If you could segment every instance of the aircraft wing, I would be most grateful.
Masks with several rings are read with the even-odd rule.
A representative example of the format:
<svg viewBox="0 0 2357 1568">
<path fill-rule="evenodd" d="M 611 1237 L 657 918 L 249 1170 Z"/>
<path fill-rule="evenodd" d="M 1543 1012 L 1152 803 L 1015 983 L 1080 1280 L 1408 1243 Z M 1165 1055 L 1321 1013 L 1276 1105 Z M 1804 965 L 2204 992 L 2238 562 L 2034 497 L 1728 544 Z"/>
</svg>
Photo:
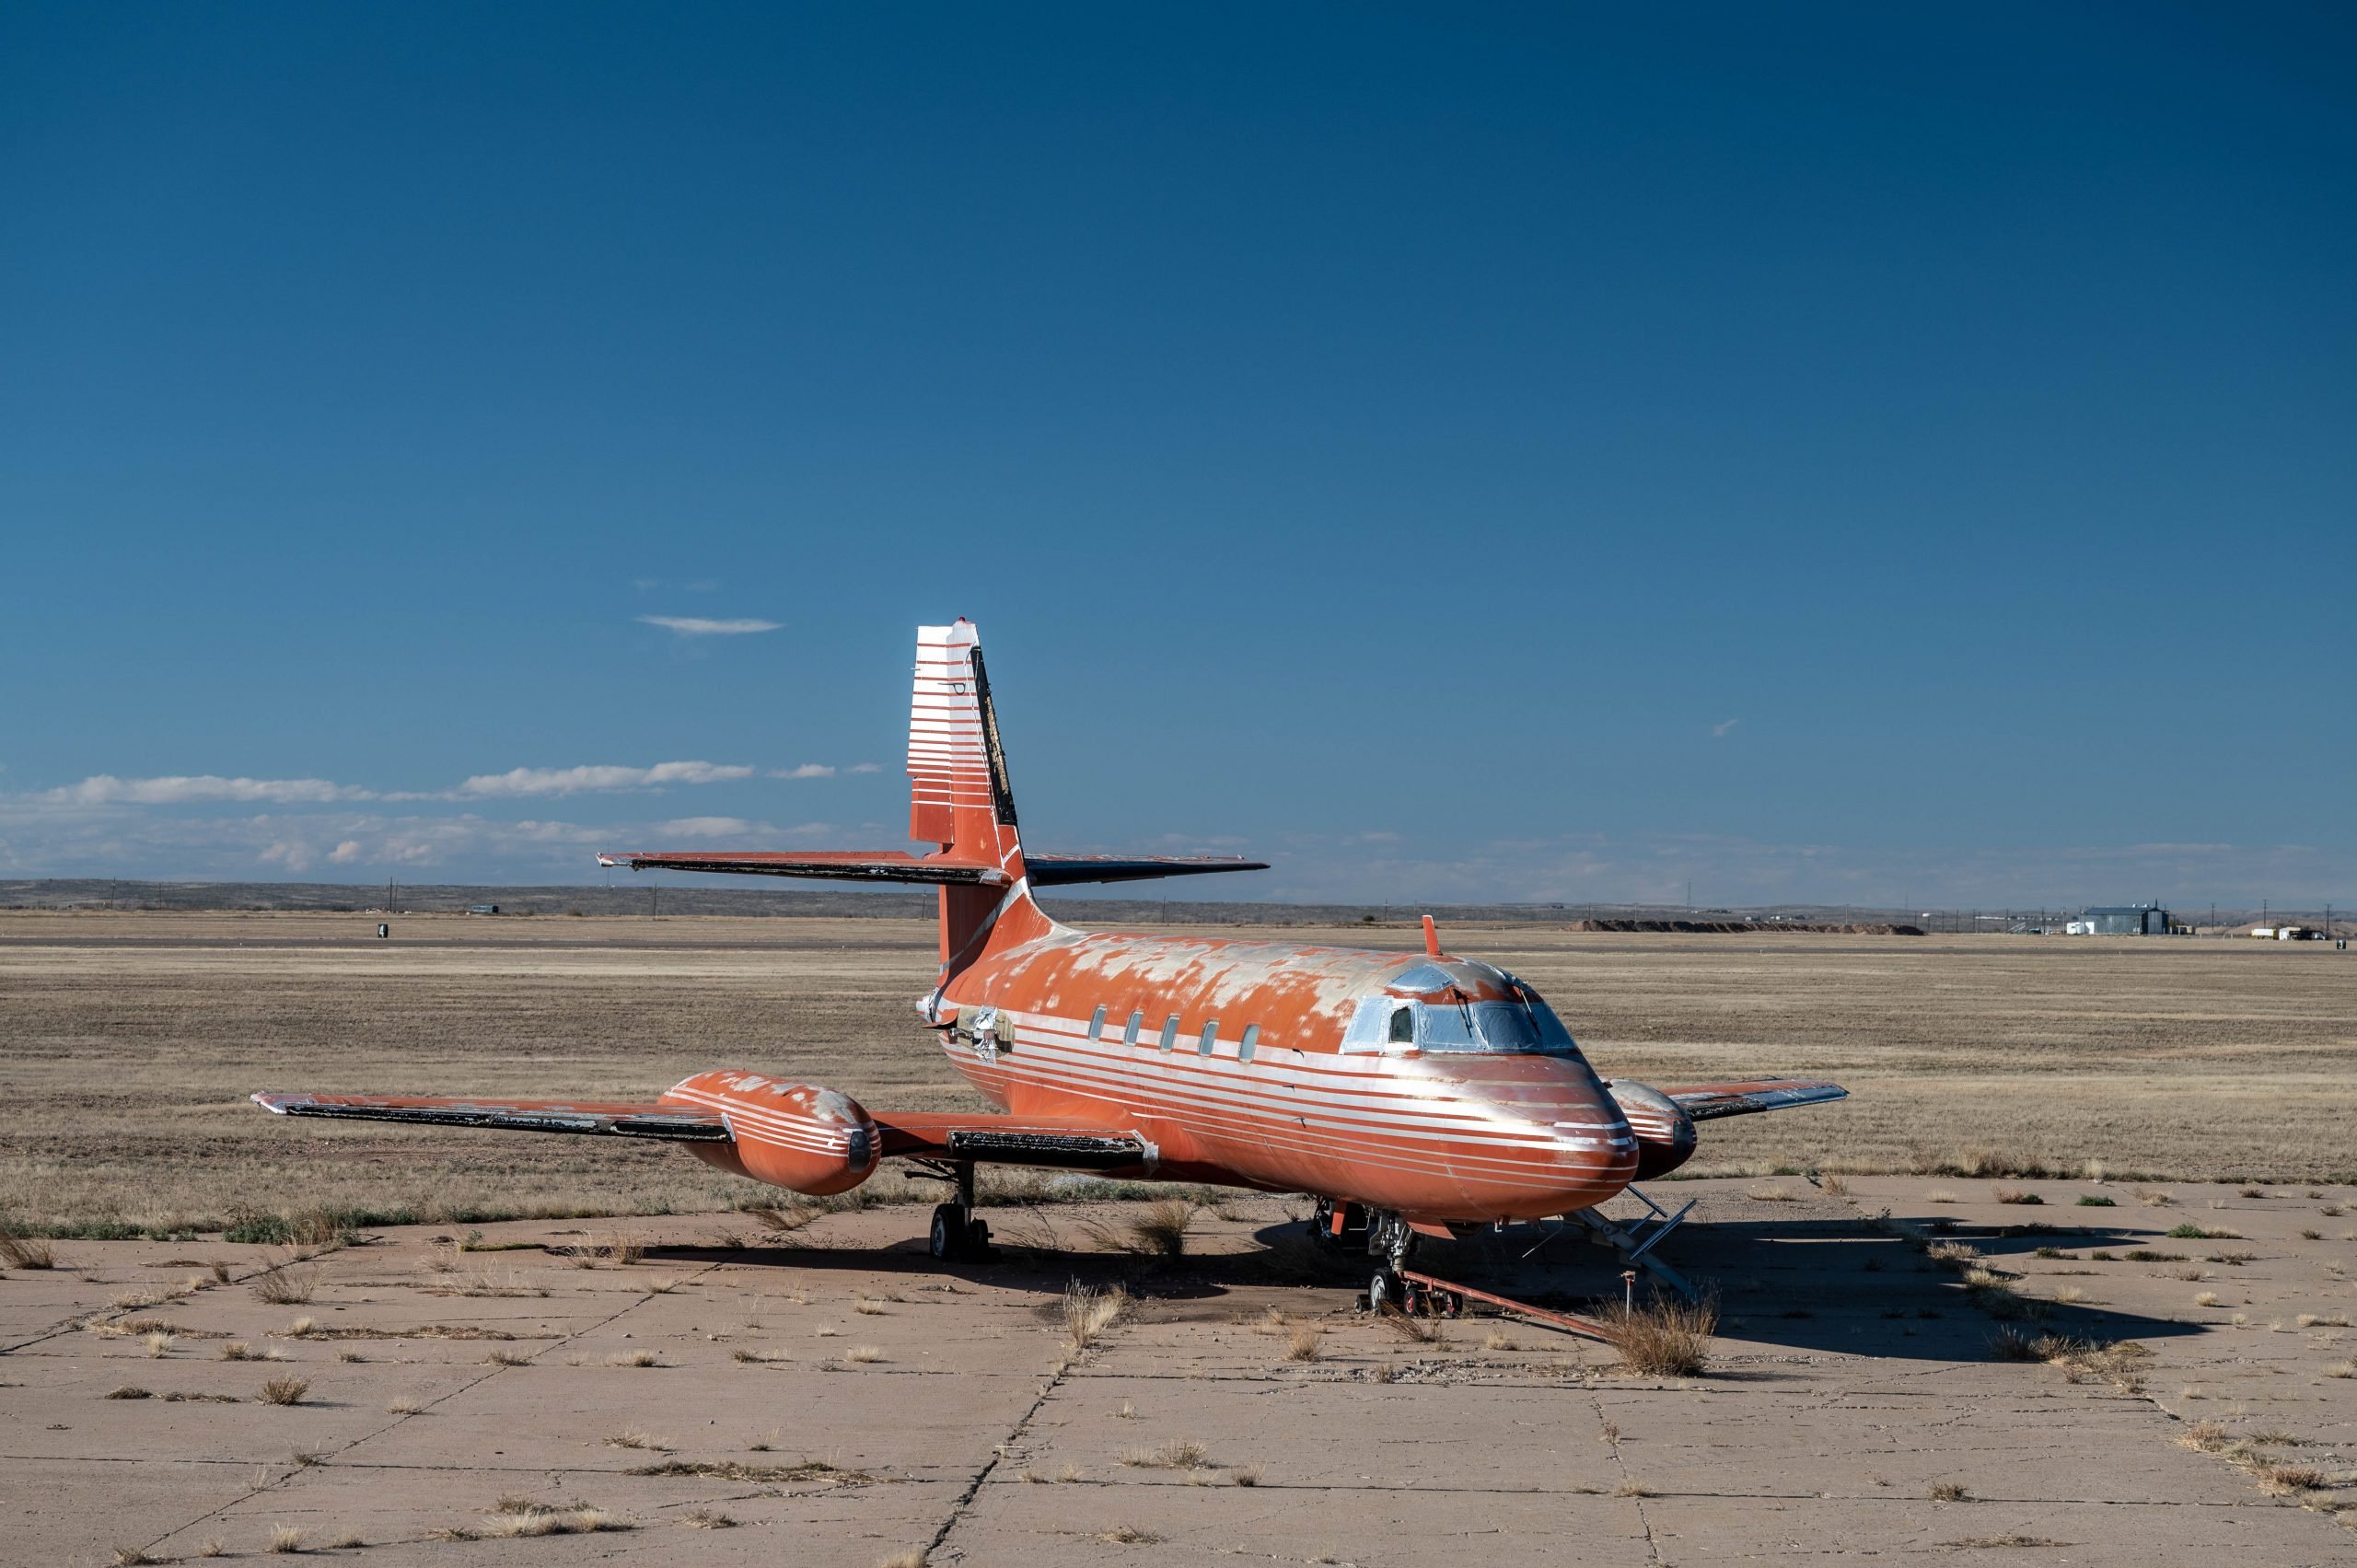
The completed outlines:
<svg viewBox="0 0 2357 1568">
<path fill-rule="evenodd" d="M 1112 1169 L 1151 1165 L 1159 1152 L 1138 1132 L 1114 1131 L 1074 1119 L 943 1114 L 871 1114 L 881 1131 L 884 1156 L 939 1158 L 1074 1169 Z"/>
<path fill-rule="evenodd" d="M 1848 1090 L 1830 1082 L 1787 1079 L 1762 1079 L 1666 1089 L 1662 1092 L 1696 1121 L 1765 1111 L 1846 1098 Z"/>
<path fill-rule="evenodd" d="M 732 1134 L 721 1112 L 666 1104 L 427 1097 L 383 1097 L 264 1092 L 250 1098 L 275 1114 L 455 1127 L 633 1137 L 687 1142 L 731 1142 Z M 1157 1156 L 1156 1149 L 1135 1132 L 1114 1132 L 1074 1119 L 869 1112 L 880 1134 L 883 1156 L 961 1160 L 1071 1169 L 1118 1169 L 1150 1166 Z"/>
<path fill-rule="evenodd" d="M 652 1103 L 623 1103 L 562 1100 L 513 1100 L 427 1097 L 383 1097 L 266 1093 L 252 1094 L 251 1100 L 276 1114 L 481 1128 L 622 1136 L 691 1142 L 727 1142 L 732 1137 L 719 1113 Z"/>
</svg>

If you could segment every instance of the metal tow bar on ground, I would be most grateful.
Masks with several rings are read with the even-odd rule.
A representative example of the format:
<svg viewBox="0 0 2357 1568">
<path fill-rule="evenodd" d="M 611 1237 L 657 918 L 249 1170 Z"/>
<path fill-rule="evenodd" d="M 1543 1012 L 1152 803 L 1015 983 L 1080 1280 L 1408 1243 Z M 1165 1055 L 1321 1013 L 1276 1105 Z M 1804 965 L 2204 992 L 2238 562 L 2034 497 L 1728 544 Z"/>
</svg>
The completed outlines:
<svg viewBox="0 0 2357 1568">
<path fill-rule="evenodd" d="M 1566 1314 L 1559 1313 L 1404 1268 L 1398 1271 L 1401 1278 L 1424 1292 L 1436 1294 L 1444 1297 L 1469 1298 L 1482 1301 L 1516 1316 L 1609 1344 L 1610 1337 L 1595 1321 Z"/>
</svg>

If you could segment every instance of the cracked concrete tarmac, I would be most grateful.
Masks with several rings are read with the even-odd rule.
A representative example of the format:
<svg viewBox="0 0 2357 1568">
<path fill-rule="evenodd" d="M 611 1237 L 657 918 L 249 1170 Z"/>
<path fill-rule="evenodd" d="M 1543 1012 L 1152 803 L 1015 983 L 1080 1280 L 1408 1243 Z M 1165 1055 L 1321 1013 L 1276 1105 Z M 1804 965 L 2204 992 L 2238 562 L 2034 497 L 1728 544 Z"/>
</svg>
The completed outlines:
<svg viewBox="0 0 2357 1568">
<path fill-rule="evenodd" d="M 389 1563 L 643 1562 L 877 1563 L 923 1551 L 934 1564 L 1173 1563 L 1211 1559 L 1379 1565 L 1483 1560 L 1643 1565 L 1929 1558 L 2073 1564 L 2357 1562 L 2357 1377 L 2338 1375 L 2356 1348 L 2348 1190 L 1855 1178 L 1839 1193 L 1802 1178 L 1674 1183 L 1701 1204 L 1664 1250 L 1719 1290 L 1724 1318 L 1707 1376 L 1666 1379 L 1622 1373 L 1609 1349 L 1510 1318 L 1457 1320 L 1429 1343 L 1352 1311 L 1352 1272 L 1305 1276 L 1290 1229 L 1302 1203 L 1245 1196 L 1197 1215 L 1185 1260 L 1154 1265 L 1109 1246 L 1132 1205 L 1069 1205 L 999 1214 L 1001 1260 L 942 1268 L 922 1255 L 920 1208 L 833 1214 L 783 1237 L 728 1215 L 484 1225 L 474 1251 L 455 1230 L 389 1230 L 311 1260 L 212 1242 L 59 1242 L 59 1268 L 0 1277 L 0 1559 L 30 1564 L 261 1553 L 276 1530 L 299 1530 L 302 1551 Z M 1421 1267 L 1535 1299 L 1571 1304 L 1620 1288 L 1608 1256 L 1563 1234 L 1527 1229 L 1426 1250 Z M 2119 1375 L 1996 1357 L 2005 1330 L 2096 1344 L 2133 1340 L 2152 1353 Z M 1066 1346 L 1062 1295 L 1073 1280 L 1130 1287 L 1135 1307 L 1086 1350 Z M 528 1501 L 603 1509 L 611 1531 L 501 1539 Z M 1938 1240 L 1971 1247 L 1993 1279 L 1974 1289 L 1925 1249 Z M 254 1284 L 314 1271 L 308 1302 L 263 1303 Z M 646 1244 L 633 1264 L 566 1255 L 621 1234 Z M 264 1403 L 264 1382 L 305 1378 L 299 1403 Z M 1292 1358 L 1301 1329 L 1318 1330 L 1313 1360 Z M 2179 1225 L 2236 1235 L 2170 1238 Z"/>
</svg>

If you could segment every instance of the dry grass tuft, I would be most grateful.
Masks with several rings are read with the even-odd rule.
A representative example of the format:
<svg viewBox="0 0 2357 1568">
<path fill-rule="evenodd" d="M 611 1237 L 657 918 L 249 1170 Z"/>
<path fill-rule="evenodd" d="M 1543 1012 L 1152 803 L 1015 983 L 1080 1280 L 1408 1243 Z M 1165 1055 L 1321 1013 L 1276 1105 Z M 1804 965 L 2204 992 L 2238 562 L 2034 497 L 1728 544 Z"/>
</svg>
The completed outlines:
<svg viewBox="0 0 2357 1568">
<path fill-rule="evenodd" d="M 226 1554 L 226 1543 L 215 1538 L 205 1539 L 200 1546 L 196 1555 L 202 1558 L 217 1558 Z"/>
<path fill-rule="evenodd" d="M 646 1349 L 637 1349 L 608 1358 L 606 1365 L 618 1367 L 656 1367 L 662 1365 L 658 1353 Z"/>
<path fill-rule="evenodd" d="M 217 1359 L 235 1362 L 260 1360 L 264 1358 L 253 1351 L 248 1342 L 232 1341 L 223 1343 L 216 1351 Z"/>
<path fill-rule="evenodd" d="M 461 1540 L 528 1538 L 627 1530 L 635 1527 L 598 1508 L 576 1504 L 549 1504 L 512 1496 L 501 1498 L 490 1512 L 492 1516 L 481 1525 L 455 1527 L 436 1533 L 440 1539 Z"/>
<path fill-rule="evenodd" d="M 632 1469 L 628 1473 L 636 1477 L 688 1477 L 763 1484 L 819 1482 L 830 1485 L 853 1486 L 871 1484 L 877 1478 L 865 1472 L 842 1469 L 824 1461 L 809 1460 L 788 1466 L 749 1465 L 735 1461 L 708 1462 L 669 1460 Z"/>
<path fill-rule="evenodd" d="M 2197 1306 L 2204 1307 L 2215 1307 L 2221 1305 L 2221 1298 L 2217 1292 L 2205 1290 L 2196 1294 L 2194 1300 Z"/>
<path fill-rule="evenodd" d="M 1933 1485 L 1928 1493 L 1929 1500 L 1940 1502 L 1964 1502 L 1972 1500 L 1969 1492 L 1959 1483 L 1945 1481 Z"/>
<path fill-rule="evenodd" d="M 2329 1377 L 2343 1379 L 2357 1377 L 2357 1362 L 2344 1361 L 2324 1367 L 2324 1375 Z"/>
<path fill-rule="evenodd" d="M 1613 1489 L 1612 1495 L 1624 1498 L 1649 1497 L 1656 1494 L 1654 1489 L 1646 1484 L 1632 1479 L 1625 1479 Z"/>
<path fill-rule="evenodd" d="M 1155 1533 L 1127 1525 L 1117 1525 L 1092 1537 L 1095 1540 L 1109 1544 L 1158 1544 L 1166 1539 Z"/>
<path fill-rule="evenodd" d="M 672 1445 L 635 1428 L 626 1428 L 606 1437 L 605 1443 L 608 1447 L 665 1453 L 674 1452 Z"/>
<path fill-rule="evenodd" d="M 123 1384 L 110 1390 L 102 1397 L 108 1400 L 145 1400 L 153 1397 L 150 1390 L 142 1387 Z"/>
<path fill-rule="evenodd" d="M 2038 1194 L 2024 1189 L 2001 1187 L 1992 1189 L 1991 1196 L 1997 1203 L 2010 1205 L 2043 1205 L 2044 1200 Z"/>
<path fill-rule="evenodd" d="M 1132 1219 L 1127 1225 L 1128 1249 L 1151 1257 L 1176 1259 L 1184 1255 L 1186 1233 L 1199 1207 L 1195 1202 L 1180 1199 L 1165 1199 L 1149 1205 L 1144 1213 Z"/>
<path fill-rule="evenodd" d="M 286 1265 L 264 1273 L 253 1281 L 249 1289 L 258 1300 L 270 1305 L 303 1304 L 311 1301 L 317 1290 L 321 1270 L 317 1266 Z"/>
<path fill-rule="evenodd" d="M 24 1271 L 51 1270 L 56 1267 L 55 1252 L 47 1239 L 0 1231 L 0 1267 Z"/>
<path fill-rule="evenodd" d="M 1509 1352 L 1518 1350 L 1518 1345 L 1501 1329 L 1492 1329 L 1484 1337 L 1483 1349 L 1493 1352 Z"/>
<path fill-rule="evenodd" d="M 164 1331 L 151 1331 L 144 1336 L 142 1342 L 149 1358 L 160 1358 L 167 1354 L 175 1342 L 175 1337 L 172 1333 Z"/>
<path fill-rule="evenodd" d="M 1384 1323 L 1411 1342 L 1429 1344 L 1441 1345 L 1446 1342 L 1445 1330 L 1440 1321 L 1411 1317 L 1387 1303 L 1381 1313 Z"/>
<path fill-rule="evenodd" d="M 2261 1491 L 2270 1496 L 2291 1496 L 2325 1488 L 2331 1479 L 2318 1468 L 2302 1465 L 2263 1464 L 2253 1465 L 2251 1472 Z"/>
<path fill-rule="evenodd" d="M 796 1205 L 789 1208 L 753 1208 L 743 1211 L 772 1233 L 789 1234 L 805 1227 L 825 1212 L 821 1209 Z"/>
<path fill-rule="evenodd" d="M 260 1396 L 263 1402 L 275 1405 L 289 1406 L 300 1403 L 308 1391 L 310 1385 L 308 1379 L 295 1376 L 284 1376 L 268 1380 L 262 1387 Z"/>
<path fill-rule="evenodd" d="M 926 1568 L 928 1554 L 926 1549 L 917 1548 L 878 1561 L 876 1568 Z"/>
<path fill-rule="evenodd" d="M 877 1316 L 889 1315 L 888 1304 L 881 1299 L 864 1297 L 854 1299 L 853 1309 L 857 1314 Z"/>
<path fill-rule="evenodd" d="M 1754 1202 L 1794 1202 L 1794 1194 L 1781 1187 L 1755 1186 L 1747 1191 L 1747 1197 Z"/>
<path fill-rule="evenodd" d="M 155 1564 L 161 1561 L 147 1554 L 142 1548 L 120 1547 L 112 1550 L 111 1560 L 116 1568 L 133 1568 L 136 1565 Z"/>
<path fill-rule="evenodd" d="M 296 1553 L 301 1551 L 306 1533 L 298 1527 L 282 1526 L 273 1529 L 266 1547 L 267 1551 L 276 1554 Z"/>
<path fill-rule="evenodd" d="M 410 1395 L 395 1397 L 388 1400 L 387 1409 L 389 1413 L 406 1416 L 419 1413 L 425 1406 L 419 1396 Z"/>
<path fill-rule="evenodd" d="M 735 1527 L 738 1522 L 730 1516 L 706 1508 L 699 1508 L 690 1511 L 681 1521 L 687 1527 L 703 1529 L 715 1529 Z"/>
<path fill-rule="evenodd" d="M 1086 1350 L 1119 1322 L 1132 1304 L 1132 1299 L 1119 1284 L 1106 1289 L 1086 1284 L 1075 1279 L 1069 1283 L 1062 1304 L 1068 1344 L 1075 1351 Z"/>
<path fill-rule="evenodd" d="M 1598 1315 L 1598 1323 L 1629 1371 L 1648 1376 L 1689 1376 L 1701 1375 L 1708 1365 L 1711 1341 L 1719 1324 L 1717 1302 L 1709 1298 L 1694 1304 L 1666 1297 L 1633 1307 L 1614 1304 Z"/>
<path fill-rule="evenodd" d="M 529 1365 L 531 1358 L 523 1353 L 503 1347 L 494 1346 L 483 1358 L 483 1365 L 508 1367 Z"/>
<path fill-rule="evenodd" d="M 870 1365 L 884 1363 L 888 1359 L 881 1348 L 871 1345 L 859 1345 L 844 1352 L 842 1358 L 847 1364 Z"/>
<path fill-rule="evenodd" d="M 1820 1175 L 1818 1185 L 1821 1191 L 1829 1195 L 1839 1197 L 1847 1196 L 1851 1190 L 1848 1181 L 1839 1173 L 1827 1172 Z"/>
<path fill-rule="evenodd" d="M 1154 1450 L 1132 1450 L 1121 1458 L 1121 1465 L 1132 1468 L 1191 1470 L 1203 1469 L 1209 1465 L 1208 1451 L 1202 1443 L 1188 1440 L 1173 1440 Z"/>
<path fill-rule="evenodd" d="M 2205 1420 L 2192 1423 L 2177 1439 L 2179 1446 L 2213 1454 L 2223 1452 L 2231 1445 L 2225 1427 L 2220 1423 Z"/>
<path fill-rule="evenodd" d="M 1322 1330 L 1314 1325 L 1303 1325 L 1295 1329 L 1288 1342 L 1287 1358 L 1293 1362 L 1310 1363 L 1319 1360 Z"/>
</svg>

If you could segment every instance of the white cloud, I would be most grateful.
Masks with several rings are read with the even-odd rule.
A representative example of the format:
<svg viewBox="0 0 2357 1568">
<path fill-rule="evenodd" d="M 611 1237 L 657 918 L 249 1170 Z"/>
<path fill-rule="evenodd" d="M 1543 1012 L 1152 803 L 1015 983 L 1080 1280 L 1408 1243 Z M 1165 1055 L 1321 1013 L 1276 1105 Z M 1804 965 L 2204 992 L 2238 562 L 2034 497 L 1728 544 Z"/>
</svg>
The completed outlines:
<svg viewBox="0 0 2357 1568">
<path fill-rule="evenodd" d="M 772 779 L 795 780 L 834 777 L 838 771 L 834 766 L 816 763 L 804 763 L 788 770 L 772 770 L 766 776 Z"/>
<path fill-rule="evenodd" d="M 338 842 L 328 857 L 331 863 L 341 865 L 352 864 L 361 858 L 362 847 L 358 841 L 347 839 Z"/>
<path fill-rule="evenodd" d="M 753 824 L 743 819 L 726 817 L 691 817 L 654 823 L 651 830 L 659 835 L 682 838 L 719 839 L 741 837 L 752 830 Z"/>
<path fill-rule="evenodd" d="M 1723 738 L 1730 733 L 1741 721 L 1737 719 L 1728 719 L 1712 726 L 1710 733 L 1714 738 Z"/>
<path fill-rule="evenodd" d="M 470 776 L 459 786 L 459 795 L 472 798 L 563 796 L 586 792 L 647 789 L 670 784 L 701 784 L 732 782 L 751 777 L 755 770 L 749 766 L 714 764 L 699 760 L 659 763 L 646 768 L 607 765 L 563 768 L 516 768 L 505 773 Z"/>
<path fill-rule="evenodd" d="M 45 792 L 41 798 L 61 804 L 83 806 L 180 804 L 193 802 L 233 802 L 283 804 L 318 804 L 373 797 L 368 791 L 316 778 L 283 779 L 226 778 L 214 775 L 121 778 L 111 775 L 94 775 L 73 785 Z"/>
<path fill-rule="evenodd" d="M 883 772 L 883 765 L 873 761 L 853 764 L 844 771 L 853 774 L 869 774 Z"/>
<path fill-rule="evenodd" d="M 737 635 L 772 632 L 782 628 L 783 623 L 760 619 L 715 619 L 690 617 L 642 615 L 636 618 L 641 622 L 667 629 L 681 636 Z"/>
</svg>

